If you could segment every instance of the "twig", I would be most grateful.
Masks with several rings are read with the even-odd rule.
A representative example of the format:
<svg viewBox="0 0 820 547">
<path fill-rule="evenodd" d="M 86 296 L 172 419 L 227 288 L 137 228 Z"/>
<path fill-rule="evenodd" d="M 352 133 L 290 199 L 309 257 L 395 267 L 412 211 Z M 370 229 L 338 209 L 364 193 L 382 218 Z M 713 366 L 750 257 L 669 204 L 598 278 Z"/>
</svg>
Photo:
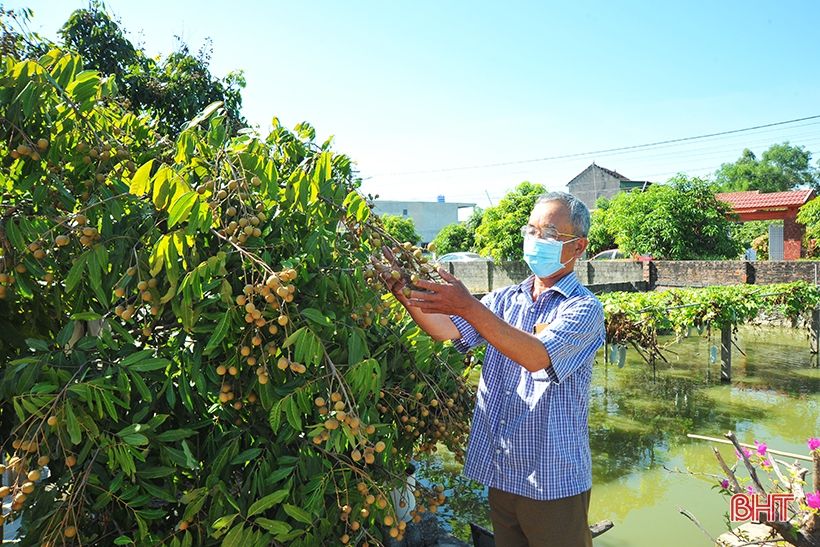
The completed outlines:
<svg viewBox="0 0 820 547">
<path fill-rule="evenodd" d="M 759 479 L 756 468 L 752 465 L 732 431 L 728 431 L 725 436 L 734 444 L 749 473 L 751 478 L 758 490 L 762 494 L 766 494 L 766 491 Z"/>
<path fill-rule="evenodd" d="M 798 454 L 771 449 L 769 448 L 767 452 L 791 458 L 807 461 L 813 461 L 810 457 Z M 729 441 L 722 439 L 706 436 L 694 434 L 687 434 L 687 437 L 695 439 L 710 441 L 723 444 L 736 444 Z M 753 445 L 738 442 L 739 445 L 751 449 L 757 448 Z"/>
<path fill-rule="evenodd" d="M 717 538 L 715 538 L 705 530 L 705 529 L 699 522 L 695 516 L 687 510 L 679 507 L 679 512 L 686 517 L 698 527 L 703 533 L 713 544 L 717 544 Z"/>
<path fill-rule="evenodd" d="M 734 492 L 741 492 L 742 489 L 734 473 L 728 466 L 725 462 L 720 453 L 717 449 L 713 447 L 713 450 L 720 466 L 731 482 L 731 483 L 734 488 Z"/>
</svg>

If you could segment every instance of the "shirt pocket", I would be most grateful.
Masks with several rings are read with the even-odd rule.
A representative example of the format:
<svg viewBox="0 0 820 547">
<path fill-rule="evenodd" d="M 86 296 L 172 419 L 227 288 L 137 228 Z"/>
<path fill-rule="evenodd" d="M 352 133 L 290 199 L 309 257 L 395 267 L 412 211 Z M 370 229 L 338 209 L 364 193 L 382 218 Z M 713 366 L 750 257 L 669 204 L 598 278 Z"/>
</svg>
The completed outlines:
<svg viewBox="0 0 820 547">
<path fill-rule="evenodd" d="M 530 373 L 531 380 L 536 383 L 545 382 L 552 382 L 548 374 L 546 369 L 542 369 L 537 371 Z"/>
</svg>

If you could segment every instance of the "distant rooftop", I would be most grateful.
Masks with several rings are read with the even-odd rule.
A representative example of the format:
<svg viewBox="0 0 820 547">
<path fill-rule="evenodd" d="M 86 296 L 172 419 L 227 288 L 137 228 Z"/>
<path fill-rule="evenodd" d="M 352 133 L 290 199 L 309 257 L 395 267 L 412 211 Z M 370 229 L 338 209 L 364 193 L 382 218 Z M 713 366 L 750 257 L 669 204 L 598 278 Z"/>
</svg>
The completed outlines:
<svg viewBox="0 0 820 547">
<path fill-rule="evenodd" d="M 784 207 L 799 207 L 806 203 L 813 195 L 813 190 L 809 189 L 807 190 L 798 190 L 782 192 L 762 193 L 757 190 L 751 191 L 724 193 L 720 193 L 716 194 L 716 198 L 732 206 L 733 210 L 737 212 L 745 210 Z"/>
</svg>

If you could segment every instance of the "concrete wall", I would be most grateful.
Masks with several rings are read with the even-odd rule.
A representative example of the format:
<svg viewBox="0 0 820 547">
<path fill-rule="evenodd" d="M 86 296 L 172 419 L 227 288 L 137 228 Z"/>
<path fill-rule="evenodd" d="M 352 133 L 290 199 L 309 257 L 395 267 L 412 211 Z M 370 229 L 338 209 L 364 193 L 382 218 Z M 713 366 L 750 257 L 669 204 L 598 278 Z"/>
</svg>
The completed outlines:
<svg viewBox="0 0 820 547">
<path fill-rule="evenodd" d="M 820 270 L 820 262 L 808 261 L 759 261 L 753 263 L 753 282 L 756 284 L 761 284 L 782 283 L 801 280 L 811 283 L 817 283 Z"/>
<path fill-rule="evenodd" d="M 374 212 L 379 215 L 388 214 L 412 219 L 417 232 L 421 238 L 422 243 L 429 243 L 445 225 L 458 222 L 458 210 L 462 207 L 475 207 L 474 203 L 462 203 L 403 201 L 375 200 L 374 205 Z"/>
<path fill-rule="evenodd" d="M 590 210 L 595 209 L 595 203 L 599 197 L 611 198 L 620 191 L 620 179 L 615 177 L 595 166 L 590 166 L 568 184 L 568 192 L 575 196 L 586 204 Z"/>
<path fill-rule="evenodd" d="M 497 263 L 477 261 L 473 262 L 448 262 L 449 271 L 461 280 L 473 294 L 483 294 L 493 290 L 521 282 L 532 273 L 524 262 L 507 262 Z M 593 292 L 607 290 L 646 290 L 643 264 L 630 261 L 580 261 L 576 263 L 575 272 L 581 283 L 589 287 Z"/>
<path fill-rule="evenodd" d="M 651 265 L 654 287 L 700 287 L 714 285 L 728 285 L 743 284 L 749 282 L 750 278 L 748 267 L 751 263 L 742 261 L 653 261 Z"/>
<path fill-rule="evenodd" d="M 580 282 L 595 292 L 649 290 L 676 287 L 701 287 L 715 285 L 756 284 L 760 285 L 791 282 L 801 280 L 811 283 L 820 282 L 820 262 L 772 261 L 747 262 L 743 261 L 653 261 L 644 263 L 627 260 L 598 260 L 594 261 L 580 261 L 576 263 L 575 272 Z M 481 294 L 522 281 L 530 275 L 530 271 L 524 262 L 511 262 L 495 263 L 478 261 L 448 263 L 449 271 L 461 279 L 472 293 Z"/>
</svg>

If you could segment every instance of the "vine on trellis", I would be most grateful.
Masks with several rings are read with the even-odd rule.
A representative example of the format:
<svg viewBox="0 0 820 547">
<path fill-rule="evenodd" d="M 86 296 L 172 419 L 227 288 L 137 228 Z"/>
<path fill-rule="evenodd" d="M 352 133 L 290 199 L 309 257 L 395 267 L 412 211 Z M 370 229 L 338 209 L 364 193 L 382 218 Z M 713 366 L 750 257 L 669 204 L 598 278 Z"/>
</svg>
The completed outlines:
<svg viewBox="0 0 820 547">
<path fill-rule="evenodd" d="M 693 328 L 710 336 L 713 328 L 731 327 L 734 333 L 738 325 L 751 322 L 762 313 L 780 315 L 791 321 L 793 325 L 808 326 L 812 312 L 820 301 L 820 287 L 801 281 L 763 286 L 747 285 L 717 286 L 704 288 L 674 289 L 641 293 L 614 292 L 599 295 L 605 309 L 607 345 L 620 351 L 607 352 L 607 359 L 622 364 L 626 346 L 631 345 L 651 365 L 658 359 L 666 360 L 662 351 L 670 344 L 660 344 L 658 335 L 670 333 L 676 335 L 673 343 L 690 334 Z"/>
</svg>

